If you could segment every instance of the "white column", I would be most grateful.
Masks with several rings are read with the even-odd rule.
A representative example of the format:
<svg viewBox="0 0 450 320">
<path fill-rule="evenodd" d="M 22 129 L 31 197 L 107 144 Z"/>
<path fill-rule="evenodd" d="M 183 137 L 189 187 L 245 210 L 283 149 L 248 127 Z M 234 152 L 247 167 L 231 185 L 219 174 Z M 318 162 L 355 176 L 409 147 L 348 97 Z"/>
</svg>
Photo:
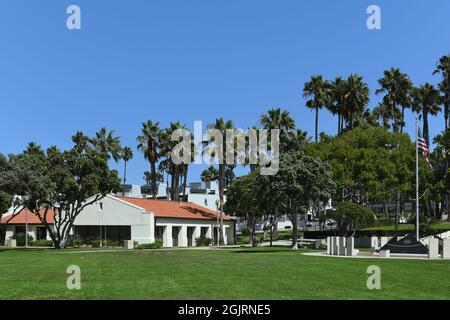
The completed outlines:
<svg viewBox="0 0 450 320">
<path fill-rule="evenodd" d="M 378 248 L 378 237 L 371 237 L 371 248 L 375 249 L 376 251 Z"/>
<path fill-rule="evenodd" d="M 178 241 L 179 247 L 186 247 L 188 246 L 187 231 L 187 227 L 186 225 L 182 225 L 180 231 L 178 235 Z"/>
<path fill-rule="evenodd" d="M 339 251 L 338 251 L 340 256 L 345 256 L 346 252 L 345 243 L 345 237 L 339 237 Z"/>
<path fill-rule="evenodd" d="M 327 237 L 327 255 L 332 255 L 332 242 L 331 238 L 333 237 Z"/>
<path fill-rule="evenodd" d="M 227 230 L 227 226 L 223 225 L 222 228 L 222 234 L 225 246 L 226 245 L 228 244 L 228 236 L 226 230 Z"/>
<path fill-rule="evenodd" d="M 354 238 L 352 237 L 347 237 L 346 240 L 346 255 L 349 256 L 353 256 L 354 252 Z"/>
<path fill-rule="evenodd" d="M 200 238 L 201 234 L 201 226 L 195 226 L 195 228 L 193 234 L 193 246 L 196 246 L 196 239 L 199 238 Z"/>
<path fill-rule="evenodd" d="M 333 255 L 339 255 L 339 237 L 332 237 L 333 243 L 333 247 L 332 245 L 333 251 Z"/>
<path fill-rule="evenodd" d="M 163 238 L 163 247 L 173 247 L 172 230 L 172 225 L 166 225 L 164 229 Z"/>
<path fill-rule="evenodd" d="M 380 240 L 380 248 L 382 248 L 386 243 L 387 245 L 388 239 L 388 237 L 381 237 Z"/>
<path fill-rule="evenodd" d="M 206 235 L 207 238 L 212 239 L 212 226 L 210 225 L 207 230 Z"/>
<path fill-rule="evenodd" d="M 439 256 L 438 252 L 439 248 L 439 239 L 438 239 L 432 238 L 434 239 L 430 239 L 429 244 L 429 253 L 428 257 L 431 258 L 438 258 Z"/>
<path fill-rule="evenodd" d="M 443 255 L 442 257 L 446 259 L 450 259 L 450 238 L 448 238 L 443 240 Z"/>
</svg>

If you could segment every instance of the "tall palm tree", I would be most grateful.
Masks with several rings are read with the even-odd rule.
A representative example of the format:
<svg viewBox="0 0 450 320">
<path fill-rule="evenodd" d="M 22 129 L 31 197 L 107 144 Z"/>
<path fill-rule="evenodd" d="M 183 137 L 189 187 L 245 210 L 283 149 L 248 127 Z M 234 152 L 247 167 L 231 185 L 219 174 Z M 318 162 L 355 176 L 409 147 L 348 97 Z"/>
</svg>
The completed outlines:
<svg viewBox="0 0 450 320">
<path fill-rule="evenodd" d="M 346 104 L 345 98 L 347 91 L 347 84 L 346 80 L 339 76 L 333 81 L 331 81 L 327 87 L 327 91 L 326 106 L 329 111 L 334 115 L 338 114 L 338 136 L 342 132 L 344 125 L 344 119 L 346 111 L 345 108 L 346 108 L 345 104 Z"/>
<path fill-rule="evenodd" d="M 159 126 L 159 122 L 153 123 L 150 119 L 146 123 L 142 123 L 141 134 L 137 138 L 138 145 L 137 148 L 144 154 L 144 158 L 150 163 L 151 187 L 152 196 L 155 200 L 157 197 L 157 184 L 158 176 L 156 166 L 160 156 L 160 142 L 161 130 Z"/>
<path fill-rule="evenodd" d="M 268 110 L 265 114 L 261 115 L 259 122 L 263 128 L 267 130 L 276 129 L 280 129 L 280 152 L 286 149 L 289 143 L 289 133 L 293 131 L 296 127 L 295 122 L 288 111 L 277 108 L 273 108 Z"/>
<path fill-rule="evenodd" d="M 318 131 L 319 113 L 319 109 L 321 109 L 325 106 L 326 102 L 327 92 L 326 88 L 327 86 L 327 80 L 326 82 L 321 75 L 312 76 L 309 82 L 306 82 L 303 89 L 303 98 L 311 98 L 305 102 L 307 108 L 315 110 L 315 142 L 318 142 Z"/>
<path fill-rule="evenodd" d="M 118 162 L 122 155 L 122 149 L 120 143 L 120 138 L 114 135 L 114 130 L 109 131 L 103 126 L 100 131 L 95 134 L 95 137 L 90 140 L 94 148 L 98 151 L 104 154 L 109 158 L 112 157 L 115 162 Z"/>
<path fill-rule="evenodd" d="M 170 188 L 171 200 L 178 201 L 179 199 L 180 178 L 182 174 L 182 168 L 183 164 L 176 164 L 172 161 L 171 157 L 171 153 L 173 149 L 178 142 L 172 140 L 172 133 L 179 129 L 183 129 L 187 128 L 178 121 L 170 123 L 169 127 L 161 131 L 160 138 L 160 145 L 161 155 L 165 157 L 166 159 L 162 161 L 161 168 L 165 168 L 171 175 L 171 186 Z"/>
<path fill-rule="evenodd" d="M 363 114 L 369 101 L 369 89 L 368 85 L 364 82 L 362 76 L 355 74 L 351 74 L 346 81 L 345 100 L 344 104 L 345 108 L 345 117 L 348 123 L 348 127 L 352 130 L 355 116 L 359 116 Z"/>
<path fill-rule="evenodd" d="M 124 162 L 124 169 L 123 184 L 126 184 L 127 163 L 129 161 L 134 157 L 133 152 L 131 148 L 127 146 L 123 148 L 122 160 L 123 158 Z"/>
<path fill-rule="evenodd" d="M 441 73 L 442 79 L 439 85 L 439 89 L 443 96 L 442 100 L 444 106 L 444 110 L 445 130 L 450 126 L 450 118 L 449 120 L 450 114 L 450 54 L 445 56 L 441 57 L 437 65 L 436 70 L 434 70 L 433 74 Z"/>
<path fill-rule="evenodd" d="M 429 128 L 428 117 L 429 115 L 436 116 L 440 111 L 441 99 L 439 91 L 432 84 L 426 83 L 418 88 L 413 89 L 412 102 L 413 110 L 421 116 L 423 121 L 423 135 L 429 147 L 430 144 Z"/>
<path fill-rule="evenodd" d="M 394 116 L 394 123 L 393 130 L 397 130 L 398 126 L 400 128 L 400 132 L 403 132 L 404 124 L 404 117 L 405 109 L 411 106 L 410 98 L 413 86 L 411 81 L 408 75 L 401 72 L 399 68 L 391 68 L 391 69 L 384 71 L 383 77 L 378 80 L 380 88 L 376 90 L 376 94 L 386 93 L 384 101 L 387 104 L 391 106 L 393 110 L 391 115 L 395 115 L 397 112 L 397 108 L 401 106 L 401 121 L 400 126 L 397 122 L 397 118 Z"/>
<path fill-rule="evenodd" d="M 218 174 L 219 194 L 219 206 L 220 222 L 220 226 L 219 238 L 218 240 L 222 245 L 224 241 L 222 232 L 223 228 L 224 199 L 224 195 L 226 186 L 226 170 L 227 164 L 225 163 L 226 157 L 226 130 L 234 128 L 232 120 L 227 120 L 227 121 L 222 118 L 217 118 L 214 124 L 210 125 L 209 127 L 220 131 L 223 138 L 222 148 L 221 152 L 213 153 L 214 156 L 219 156 Z"/>
</svg>

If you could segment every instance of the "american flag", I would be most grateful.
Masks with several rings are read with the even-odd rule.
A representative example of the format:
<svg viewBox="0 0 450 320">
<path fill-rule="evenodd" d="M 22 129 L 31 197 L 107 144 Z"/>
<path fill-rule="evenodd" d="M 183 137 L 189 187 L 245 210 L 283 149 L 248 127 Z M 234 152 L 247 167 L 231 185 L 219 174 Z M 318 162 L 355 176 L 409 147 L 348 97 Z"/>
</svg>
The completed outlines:
<svg viewBox="0 0 450 320">
<path fill-rule="evenodd" d="M 433 167 L 430 161 L 430 158 L 429 158 L 431 154 L 426 141 L 421 134 L 419 129 L 418 146 L 419 150 L 421 150 L 423 156 L 427 164 L 430 169 L 433 169 Z"/>
</svg>

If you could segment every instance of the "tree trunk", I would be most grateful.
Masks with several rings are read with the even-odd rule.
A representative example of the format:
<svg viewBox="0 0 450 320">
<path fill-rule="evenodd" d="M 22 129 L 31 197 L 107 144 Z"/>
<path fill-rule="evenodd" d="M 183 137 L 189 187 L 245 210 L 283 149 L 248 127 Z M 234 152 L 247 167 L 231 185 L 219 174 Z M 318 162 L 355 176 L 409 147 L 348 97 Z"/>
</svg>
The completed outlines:
<svg viewBox="0 0 450 320">
<path fill-rule="evenodd" d="M 427 144 L 428 148 L 430 147 L 429 130 L 428 119 L 428 115 L 427 111 L 423 111 L 423 132 L 424 138 Z M 425 110 L 425 105 L 424 108 Z"/>
<path fill-rule="evenodd" d="M 151 166 L 151 186 L 152 198 L 155 199 L 157 198 L 157 180 L 156 167 L 156 163 L 153 161 L 152 160 L 150 164 Z"/>
<path fill-rule="evenodd" d="M 127 165 L 127 161 L 124 161 L 124 174 L 123 183 L 125 186 L 126 182 L 126 177 Z"/>
<path fill-rule="evenodd" d="M 187 179 L 188 173 L 188 165 L 186 165 L 185 170 L 183 174 L 183 200 L 185 200 L 185 198 L 187 202 L 186 196 Z"/>
<path fill-rule="evenodd" d="M 401 194 L 400 196 L 400 191 L 397 191 L 396 194 L 396 207 L 395 224 L 395 230 L 397 231 L 399 228 L 400 210 L 400 200 Z"/>
<path fill-rule="evenodd" d="M 403 133 L 404 125 L 404 119 L 405 119 L 404 115 L 405 111 L 405 107 L 403 105 L 402 107 L 402 122 L 400 128 L 400 133 Z"/>
<path fill-rule="evenodd" d="M 341 116 L 342 115 L 338 114 L 338 136 L 340 134 L 341 120 Z"/>
<path fill-rule="evenodd" d="M 298 250 L 298 213 L 296 212 L 290 214 L 290 217 L 293 227 L 292 229 L 293 231 L 292 250 Z"/>
<path fill-rule="evenodd" d="M 220 223 L 219 242 L 220 244 L 224 244 L 223 233 L 222 235 L 223 229 L 223 216 L 224 202 L 225 174 L 225 164 L 219 164 L 219 203 Z"/>
<path fill-rule="evenodd" d="M 174 201 L 178 201 L 179 199 L 179 165 L 175 165 L 174 168 L 174 180 L 173 195 L 173 199 Z"/>
<path fill-rule="evenodd" d="M 316 107 L 315 124 L 315 141 L 317 144 L 318 140 L 318 129 L 319 113 L 319 109 L 320 108 Z"/>
</svg>

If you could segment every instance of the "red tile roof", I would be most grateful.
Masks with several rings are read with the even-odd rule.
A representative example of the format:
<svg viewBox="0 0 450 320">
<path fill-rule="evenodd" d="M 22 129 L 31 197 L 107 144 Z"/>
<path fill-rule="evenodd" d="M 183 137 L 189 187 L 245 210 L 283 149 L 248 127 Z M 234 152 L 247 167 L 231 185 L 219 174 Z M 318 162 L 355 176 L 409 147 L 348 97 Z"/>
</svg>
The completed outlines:
<svg viewBox="0 0 450 320">
<path fill-rule="evenodd" d="M 211 210 L 193 203 L 185 202 L 180 202 L 164 200 L 159 200 L 138 198 L 122 197 L 117 196 L 117 198 L 134 205 L 154 214 L 157 217 L 177 218 L 186 219 L 217 219 L 218 214 Z M 224 215 L 223 219 L 227 221 L 233 221 L 231 217 Z"/>
<path fill-rule="evenodd" d="M 25 224 L 26 222 L 26 212 L 25 210 L 21 210 L 21 211 L 15 214 L 7 214 L 2 216 L 1 219 L 1 224 Z M 41 225 L 43 224 L 40 220 L 37 215 L 29 211 L 28 212 L 28 224 L 33 225 Z M 50 225 L 54 223 L 54 217 L 53 210 L 49 209 L 47 216 L 47 221 Z"/>
</svg>

